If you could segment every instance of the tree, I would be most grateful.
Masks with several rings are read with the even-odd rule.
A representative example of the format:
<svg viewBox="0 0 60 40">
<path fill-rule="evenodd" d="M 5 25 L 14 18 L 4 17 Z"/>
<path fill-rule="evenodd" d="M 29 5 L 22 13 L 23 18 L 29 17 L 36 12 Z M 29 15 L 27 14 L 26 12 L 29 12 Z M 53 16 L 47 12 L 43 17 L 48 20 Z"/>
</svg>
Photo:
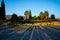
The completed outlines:
<svg viewBox="0 0 60 40">
<path fill-rule="evenodd" d="M 27 21 L 28 19 L 29 21 L 30 17 L 29 11 L 25 11 L 25 15 Z"/>
<path fill-rule="evenodd" d="M 35 16 L 32 17 L 33 20 L 37 20 L 37 17 Z"/>
<path fill-rule="evenodd" d="M 51 16 L 51 19 L 55 19 L 55 15 L 53 13 Z"/>
<path fill-rule="evenodd" d="M 42 12 L 40 12 L 40 16 L 39 14 L 41 20 L 44 19 L 44 13 Z"/>
<path fill-rule="evenodd" d="M 28 14 L 28 10 L 26 10 L 24 15 L 27 15 Z"/>
<path fill-rule="evenodd" d="M 31 10 L 29 11 L 30 19 L 32 19 Z"/>
<path fill-rule="evenodd" d="M 39 16 L 36 18 L 39 20 L 41 20 L 41 17 Z"/>
<path fill-rule="evenodd" d="M 0 20 L 4 20 L 2 21 L 6 20 L 5 13 L 5 5 L 4 0 L 2 0 L 0 7 Z"/>
<path fill-rule="evenodd" d="M 15 22 L 18 21 L 18 16 L 14 13 L 12 16 L 11 21 Z"/>
<path fill-rule="evenodd" d="M 49 14 L 48 11 L 45 11 L 44 13 L 45 19 L 48 19 L 49 18 Z"/>
<path fill-rule="evenodd" d="M 19 16 L 18 19 L 19 20 L 23 20 L 23 16 Z"/>
</svg>

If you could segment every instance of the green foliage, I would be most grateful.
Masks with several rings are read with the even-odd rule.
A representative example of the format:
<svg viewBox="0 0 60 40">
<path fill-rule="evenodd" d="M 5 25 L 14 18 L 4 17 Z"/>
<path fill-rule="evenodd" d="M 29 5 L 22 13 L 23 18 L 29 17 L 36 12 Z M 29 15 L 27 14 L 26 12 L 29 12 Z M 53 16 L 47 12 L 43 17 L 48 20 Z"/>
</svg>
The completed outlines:
<svg viewBox="0 0 60 40">
<path fill-rule="evenodd" d="M 18 16 L 14 13 L 12 16 L 11 21 L 14 22 L 18 21 Z"/>
<path fill-rule="evenodd" d="M 53 13 L 51 16 L 51 19 L 55 19 L 55 15 Z"/>
<path fill-rule="evenodd" d="M 27 15 L 29 12 L 26 10 L 24 15 Z"/>
<path fill-rule="evenodd" d="M 49 16 L 49 15 L 48 11 L 45 11 L 45 16 Z"/>
<path fill-rule="evenodd" d="M 49 14 L 48 11 L 45 11 L 44 16 L 45 14 L 45 19 L 48 19 L 49 18 Z"/>
<path fill-rule="evenodd" d="M 38 20 L 38 17 L 34 16 L 33 15 L 32 20 Z"/>
<path fill-rule="evenodd" d="M 26 20 L 31 20 L 32 19 L 31 10 L 30 11 L 26 10 L 25 13 Z"/>
<path fill-rule="evenodd" d="M 40 17 L 42 21 L 44 18 L 44 13 L 42 12 L 40 12 Z"/>
<path fill-rule="evenodd" d="M 34 23 L 47 22 L 54 21 L 55 17 L 55 15 L 51 15 L 51 18 L 49 20 L 49 15 L 48 11 L 42 12 L 40 12 L 39 16 L 34 16 L 32 17 L 31 13 L 31 9 L 30 11 L 26 10 L 25 13 L 25 15 L 26 19 L 24 20 L 23 16 L 18 16 L 15 14 L 13 14 L 11 20 L 13 24 L 16 23 L 17 24 L 21 24 L 30 23 Z M 52 19 L 53 19 L 53 20 L 52 21 Z"/>
<path fill-rule="evenodd" d="M 23 20 L 23 16 L 19 16 L 18 19 L 19 20 Z"/>
<path fill-rule="evenodd" d="M 0 20 L 0 26 L 3 22 L 3 20 Z"/>
<path fill-rule="evenodd" d="M 25 16 L 26 20 L 27 20 L 31 19 L 28 17 L 30 16 L 29 11 L 25 11 Z"/>
<path fill-rule="evenodd" d="M 32 19 L 32 17 L 31 10 L 29 11 L 30 19 Z"/>
<path fill-rule="evenodd" d="M 40 11 L 39 17 L 41 20 L 46 19 L 50 18 L 49 17 L 49 15 L 48 11 L 43 12 L 45 13 L 41 12 Z"/>
</svg>

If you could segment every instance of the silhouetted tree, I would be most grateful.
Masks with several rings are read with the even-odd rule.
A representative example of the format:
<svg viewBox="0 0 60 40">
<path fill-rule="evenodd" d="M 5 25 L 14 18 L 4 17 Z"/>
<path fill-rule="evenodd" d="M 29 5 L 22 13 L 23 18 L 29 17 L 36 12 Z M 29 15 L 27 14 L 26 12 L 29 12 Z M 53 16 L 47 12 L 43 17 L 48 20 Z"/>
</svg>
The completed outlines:
<svg viewBox="0 0 60 40">
<path fill-rule="evenodd" d="M 18 19 L 19 20 L 23 20 L 23 16 L 19 16 Z"/>
<path fill-rule="evenodd" d="M 5 16 L 5 5 L 4 0 L 2 0 L 0 10 L 0 20 L 5 20 L 6 19 Z"/>
<path fill-rule="evenodd" d="M 32 19 L 31 10 L 29 11 L 30 17 L 30 19 Z"/>
<path fill-rule="evenodd" d="M 39 16 L 36 18 L 39 20 L 41 20 L 41 17 Z"/>
<path fill-rule="evenodd" d="M 55 15 L 53 13 L 51 16 L 51 19 L 55 19 Z"/>
<path fill-rule="evenodd" d="M 11 21 L 13 22 L 17 22 L 18 20 L 18 16 L 14 13 L 12 16 Z"/>
</svg>

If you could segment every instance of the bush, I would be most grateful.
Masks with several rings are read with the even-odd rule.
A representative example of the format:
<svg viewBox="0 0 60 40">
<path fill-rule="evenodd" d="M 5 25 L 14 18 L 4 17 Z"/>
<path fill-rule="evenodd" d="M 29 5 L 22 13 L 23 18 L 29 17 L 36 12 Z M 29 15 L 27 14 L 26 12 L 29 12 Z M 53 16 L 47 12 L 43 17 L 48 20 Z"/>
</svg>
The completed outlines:
<svg viewBox="0 0 60 40">
<path fill-rule="evenodd" d="M 1 21 L 0 19 L 0 26 L 3 22 L 2 19 Z"/>
</svg>

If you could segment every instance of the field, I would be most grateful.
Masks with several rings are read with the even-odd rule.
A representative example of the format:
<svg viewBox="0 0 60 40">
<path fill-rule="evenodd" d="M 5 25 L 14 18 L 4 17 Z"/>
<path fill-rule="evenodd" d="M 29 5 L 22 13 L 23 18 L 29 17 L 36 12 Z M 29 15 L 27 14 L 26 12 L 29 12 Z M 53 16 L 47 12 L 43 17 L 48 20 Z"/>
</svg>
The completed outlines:
<svg viewBox="0 0 60 40">
<path fill-rule="evenodd" d="M 18 26 L 13 28 L 9 28 L 6 24 L 2 24 L 1 26 L 0 24 L 0 40 L 60 40 L 60 26 L 30 26 L 26 27 L 25 25 L 25 27 L 21 26 L 22 27 Z"/>
</svg>

